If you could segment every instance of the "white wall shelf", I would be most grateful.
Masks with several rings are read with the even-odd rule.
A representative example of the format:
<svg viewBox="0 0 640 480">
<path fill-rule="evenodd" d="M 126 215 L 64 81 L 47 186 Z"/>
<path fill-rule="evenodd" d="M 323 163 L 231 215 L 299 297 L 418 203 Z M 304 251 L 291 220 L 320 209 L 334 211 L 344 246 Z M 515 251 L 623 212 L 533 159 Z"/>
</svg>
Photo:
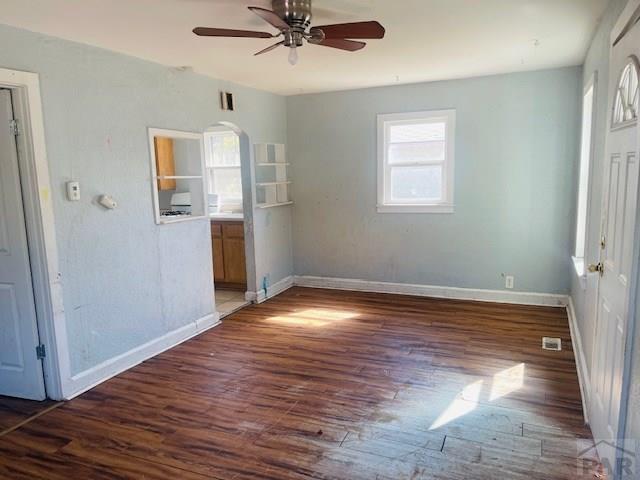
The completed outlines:
<svg viewBox="0 0 640 480">
<path fill-rule="evenodd" d="M 287 202 L 275 203 L 271 204 L 267 204 L 265 203 L 261 204 L 257 204 L 257 208 L 264 209 L 291 205 L 293 204 L 293 201 L 289 201 Z"/>
<path fill-rule="evenodd" d="M 288 185 L 292 183 L 291 181 L 278 181 L 274 182 L 264 182 L 256 183 L 256 186 L 264 187 L 271 186 L 284 185 Z"/>
<path fill-rule="evenodd" d="M 257 202 L 256 206 L 261 209 L 268 208 L 291 205 L 293 204 L 290 189 L 291 181 L 288 174 L 288 167 L 290 164 L 286 161 L 285 150 L 285 145 L 281 144 L 268 144 L 254 144 L 255 152 L 255 191 Z"/>
</svg>

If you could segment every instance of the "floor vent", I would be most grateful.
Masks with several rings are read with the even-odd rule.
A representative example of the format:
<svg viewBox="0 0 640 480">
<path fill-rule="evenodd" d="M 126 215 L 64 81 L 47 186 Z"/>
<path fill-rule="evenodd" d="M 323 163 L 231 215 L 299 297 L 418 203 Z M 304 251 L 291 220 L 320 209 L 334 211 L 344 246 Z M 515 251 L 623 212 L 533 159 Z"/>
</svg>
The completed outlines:
<svg viewBox="0 0 640 480">
<path fill-rule="evenodd" d="M 558 351 L 562 351 L 561 340 L 562 339 L 558 338 L 543 337 L 542 340 L 542 348 L 545 350 Z"/>
</svg>

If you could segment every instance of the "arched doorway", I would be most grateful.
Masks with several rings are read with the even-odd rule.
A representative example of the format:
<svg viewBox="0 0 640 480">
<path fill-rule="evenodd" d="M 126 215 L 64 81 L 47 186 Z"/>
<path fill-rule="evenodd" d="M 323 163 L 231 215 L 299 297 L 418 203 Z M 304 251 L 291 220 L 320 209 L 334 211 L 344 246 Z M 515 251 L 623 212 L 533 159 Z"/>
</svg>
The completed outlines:
<svg viewBox="0 0 640 480">
<path fill-rule="evenodd" d="M 253 220 L 253 208 L 255 201 L 252 185 L 251 146 L 248 135 L 237 125 L 227 122 L 219 122 L 206 129 L 204 135 L 206 162 L 206 179 L 211 227 L 214 282 L 214 295 L 216 309 L 222 318 L 242 308 L 248 304 L 246 292 L 254 290 L 256 285 L 255 248 Z"/>
</svg>

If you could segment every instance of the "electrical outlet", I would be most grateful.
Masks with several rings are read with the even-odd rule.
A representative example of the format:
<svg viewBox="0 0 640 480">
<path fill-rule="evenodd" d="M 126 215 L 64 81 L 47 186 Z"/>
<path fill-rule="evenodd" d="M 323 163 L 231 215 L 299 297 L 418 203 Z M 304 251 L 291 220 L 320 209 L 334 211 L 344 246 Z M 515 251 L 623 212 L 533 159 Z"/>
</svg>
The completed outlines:
<svg viewBox="0 0 640 480">
<path fill-rule="evenodd" d="M 514 276 L 510 275 L 505 275 L 505 288 L 508 289 L 513 289 L 514 287 Z"/>
</svg>

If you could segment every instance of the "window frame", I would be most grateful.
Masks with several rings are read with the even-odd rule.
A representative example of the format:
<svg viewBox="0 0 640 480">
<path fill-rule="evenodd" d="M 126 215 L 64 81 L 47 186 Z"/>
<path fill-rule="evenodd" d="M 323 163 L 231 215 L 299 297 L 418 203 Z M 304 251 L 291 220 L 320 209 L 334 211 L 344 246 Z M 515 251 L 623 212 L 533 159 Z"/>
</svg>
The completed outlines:
<svg viewBox="0 0 640 480">
<path fill-rule="evenodd" d="M 213 184 L 215 185 L 216 170 L 237 170 L 242 181 L 242 170 L 239 143 L 238 146 L 238 165 L 215 165 L 209 166 L 209 159 L 213 159 L 213 152 L 210 138 L 214 136 L 223 136 L 226 134 L 231 134 L 236 136 L 240 140 L 236 132 L 226 127 L 216 127 L 205 132 L 203 136 L 205 151 L 205 167 L 204 174 L 206 182 L 206 193 L 211 195 L 210 188 Z M 225 204 L 243 204 L 243 193 L 241 190 L 241 195 L 239 198 L 233 197 L 225 197 Z"/>
<path fill-rule="evenodd" d="M 638 59 L 635 55 L 627 56 L 627 61 L 622 69 L 616 78 L 616 84 L 611 115 L 611 130 L 614 131 L 626 128 L 627 127 L 636 125 L 638 121 L 639 112 L 635 112 L 637 117 L 627 120 L 617 121 L 616 116 L 618 101 L 620 97 L 619 88 L 620 84 L 627 69 L 630 68 L 634 70 L 638 78 L 640 79 L 640 63 Z"/>
<path fill-rule="evenodd" d="M 377 115 L 377 160 L 378 164 L 377 175 L 377 213 L 454 213 L 454 189 L 456 109 L 447 109 L 404 113 L 382 114 Z M 445 159 L 441 162 L 419 162 L 414 165 L 442 164 L 443 170 L 442 197 L 440 201 L 432 202 L 419 202 L 397 203 L 390 201 L 387 194 L 389 189 L 390 171 L 392 166 L 388 162 L 388 136 L 391 126 L 406 124 L 435 123 L 439 120 L 445 122 Z"/>
<path fill-rule="evenodd" d="M 597 107 L 598 91 L 597 72 L 594 73 L 584 87 L 582 101 L 581 132 L 577 196 L 574 252 L 572 258 L 577 276 L 586 277 L 586 260 L 589 256 L 589 249 L 588 240 L 590 224 L 589 213 L 591 209 L 591 201 L 590 194 L 592 189 L 593 169 L 593 162 L 595 155 L 595 134 L 597 126 Z M 591 90 L 591 110 L 589 148 L 589 155 L 583 159 L 583 153 L 585 129 L 585 99 Z M 577 250 L 582 244 L 581 253 Z M 584 203 L 581 210 L 581 198 Z M 583 231 L 580 230 L 583 225 Z"/>
</svg>

